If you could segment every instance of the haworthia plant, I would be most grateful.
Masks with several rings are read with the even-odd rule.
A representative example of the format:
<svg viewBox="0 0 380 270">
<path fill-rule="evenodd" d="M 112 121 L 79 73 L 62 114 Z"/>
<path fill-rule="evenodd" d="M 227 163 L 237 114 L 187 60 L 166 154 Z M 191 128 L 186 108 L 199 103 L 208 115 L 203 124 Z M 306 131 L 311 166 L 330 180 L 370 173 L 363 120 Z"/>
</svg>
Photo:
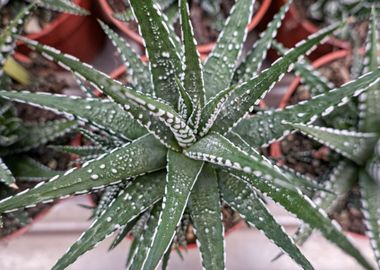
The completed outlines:
<svg viewBox="0 0 380 270">
<path fill-rule="evenodd" d="M 182 22 L 183 52 L 179 51 L 157 5 L 151 0 L 131 1 L 131 5 L 143 35 L 150 61 L 148 67 L 134 57 L 127 63 L 133 86 L 126 86 L 72 56 L 63 54 L 53 48 L 24 39 L 29 46 L 72 72 L 81 79 L 90 82 L 108 98 L 106 102 L 85 98 L 75 98 L 37 93 L 0 91 L 0 97 L 39 106 L 76 117 L 100 130 L 105 139 L 89 131 L 86 135 L 105 152 L 80 166 L 52 178 L 49 182 L 0 202 L 0 214 L 30 205 L 106 187 L 106 197 L 100 205 L 102 209 L 92 225 L 52 268 L 64 269 L 115 231 L 119 231 L 115 245 L 134 227 L 136 232 L 129 268 L 155 269 L 162 260 L 166 266 L 171 246 L 175 247 L 188 226 L 193 227 L 199 243 L 203 265 L 206 269 L 224 269 L 223 226 L 219 211 L 222 198 L 250 223 L 259 229 L 304 269 L 314 269 L 262 202 L 260 196 L 267 194 L 312 227 L 321 231 L 325 237 L 351 255 L 366 269 L 373 268 L 319 207 L 312 202 L 301 190 L 324 189 L 317 185 L 308 185 L 302 176 L 276 165 L 258 152 L 255 148 L 281 137 L 283 133 L 295 129 L 282 120 L 298 119 L 301 123 L 310 122 L 322 113 L 326 114 L 336 105 L 366 90 L 379 78 L 380 70 L 375 70 L 343 87 L 327 93 L 298 107 L 262 114 L 256 124 L 256 117 L 244 118 L 286 72 L 318 44 L 338 29 L 341 24 L 324 29 L 299 44 L 265 71 L 259 72 L 260 63 L 252 62 L 254 70 L 249 79 L 237 84 L 232 83 L 238 68 L 238 61 L 246 36 L 245 27 L 251 16 L 252 0 L 238 0 L 208 60 L 202 65 L 196 54 L 186 0 L 180 0 L 180 13 Z M 275 17 L 275 23 L 268 28 L 260 47 L 268 49 L 287 7 Z M 126 61 L 133 52 L 129 46 L 123 46 L 119 37 L 103 24 L 106 32 Z M 244 121 L 259 126 L 255 134 L 239 125 Z M 125 187 L 119 193 L 107 188 L 125 182 Z M 151 88 L 143 92 L 138 85 L 140 80 Z M 256 50 L 253 54 L 263 61 L 262 53 Z M 244 63 L 249 74 L 250 60 Z M 116 146 L 109 148 L 113 141 L 119 141 Z M 141 75 L 143 70 L 150 71 L 149 75 Z M 134 123 L 138 132 L 130 129 Z M 242 67 L 239 74 L 246 74 Z M 141 257 L 138 250 L 147 255 Z M 145 223 L 147 230 L 141 230 Z"/>
<path fill-rule="evenodd" d="M 351 127 L 351 131 L 338 129 L 314 126 L 302 123 L 290 123 L 290 125 L 300 131 L 304 134 L 326 145 L 340 154 L 342 158 L 336 170 L 341 170 L 342 163 L 348 164 L 346 159 L 350 159 L 357 164 L 352 163 L 340 177 L 346 179 L 345 188 L 346 191 L 352 187 L 354 183 L 359 183 L 361 192 L 364 217 L 367 227 L 367 233 L 371 241 L 371 245 L 375 255 L 378 266 L 380 269 L 380 245 L 379 232 L 380 228 L 379 224 L 380 216 L 379 205 L 380 183 L 379 148 L 380 142 L 379 138 L 380 108 L 380 87 L 379 78 L 372 83 L 368 84 L 368 91 L 359 95 L 358 100 L 358 105 L 355 111 L 358 121 Z M 364 72 L 379 70 L 379 60 L 378 56 L 379 46 L 376 9 L 373 6 L 371 19 L 369 26 L 367 43 L 365 53 L 364 68 Z M 340 197 L 333 199 L 329 196 L 321 196 L 319 193 L 314 199 L 323 208 L 329 211 L 331 207 L 341 201 Z M 302 243 L 306 240 L 309 233 L 302 232 L 295 237 L 299 238 L 303 235 Z M 307 71 L 300 76 L 305 76 L 304 83 L 310 85 Z M 330 185 L 336 185 L 342 180 L 337 180 Z M 351 171 L 349 175 L 344 176 L 348 170 Z M 348 180 L 353 177 L 354 181 Z M 341 192 L 337 190 L 337 195 Z"/>
</svg>

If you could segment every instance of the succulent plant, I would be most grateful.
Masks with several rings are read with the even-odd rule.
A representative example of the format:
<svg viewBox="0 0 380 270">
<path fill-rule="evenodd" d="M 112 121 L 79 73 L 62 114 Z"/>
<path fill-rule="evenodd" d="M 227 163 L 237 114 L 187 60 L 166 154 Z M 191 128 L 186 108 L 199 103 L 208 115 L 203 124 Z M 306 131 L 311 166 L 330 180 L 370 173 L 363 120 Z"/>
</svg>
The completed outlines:
<svg viewBox="0 0 380 270">
<path fill-rule="evenodd" d="M 304 177 L 286 168 L 280 168 L 258 152 L 258 148 L 280 138 L 294 128 L 283 121 L 306 123 L 315 121 L 321 114 L 328 114 L 335 106 L 344 104 L 350 97 L 359 95 L 379 80 L 380 70 L 372 71 L 352 82 L 304 103 L 279 110 L 262 111 L 251 117 L 247 116 L 292 66 L 310 52 L 316 45 L 338 29 L 342 24 L 330 26 L 300 43 L 264 71 L 259 70 L 290 2 L 279 11 L 243 62 L 237 64 L 246 36 L 246 26 L 252 14 L 253 0 L 241 0 L 237 1 L 215 47 L 203 65 L 200 60 L 193 37 L 186 0 L 180 0 L 180 9 L 183 45 L 173 40 L 157 6 L 150 0 L 130 0 L 145 43 L 150 65 L 145 65 L 122 38 L 101 22 L 102 27 L 117 47 L 132 79 L 129 87 L 71 56 L 63 54 L 53 48 L 22 38 L 29 46 L 72 72 L 83 81 L 90 82 L 105 95 L 107 99 L 71 97 L 41 93 L 0 91 L 0 97 L 31 104 L 66 114 L 99 129 L 106 137 L 89 131 L 87 135 L 97 142 L 99 154 L 90 149 L 96 158 L 51 179 L 47 182 L 27 191 L 0 201 L 0 214 L 55 199 L 107 188 L 110 195 L 100 214 L 89 228 L 55 265 L 52 269 L 64 269 L 115 231 L 119 231 L 115 245 L 144 217 L 146 223 L 131 257 L 130 269 L 154 269 L 162 259 L 166 265 L 175 234 L 191 222 L 199 243 L 203 266 L 207 269 L 221 269 L 225 268 L 223 227 L 220 216 L 221 199 L 238 212 L 250 224 L 260 230 L 304 269 L 313 269 L 310 263 L 293 243 L 265 206 L 260 196 L 265 194 L 314 228 L 355 258 L 366 269 L 373 268 L 341 232 L 339 227 L 314 203 L 303 192 L 321 188 Z M 86 149 L 77 148 L 84 156 Z M 108 188 L 123 183 L 112 191 Z"/>
<path fill-rule="evenodd" d="M 380 84 L 373 84 L 367 92 L 359 95 L 357 102 L 353 102 L 350 107 L 342 107 L 341 117 L 352 111 L 357 115 L 356 122 L 348 126 L 349 130 L 337 129 L 331 122 L 329 127 L 311 125 L 296 123 L 288 123 L 304 134 L 336 151 L 341 157 L 325 185 L 330 186 L 330 190 L 335 192 L 336 196 L 320 191 L 315 193 L 313 200 L 331 214 L 334 210 L 334 206 L 340 204 L 348 192 L 354 185 L 359 184 L 361 191 L 363 212 L 372 246 L 379 267 L 380 269 L 380 229 L 379 225 L 380 215 L 379 205 L 380 191 L 379 149 L 380 115 Z M 376 9 L 372 7 L 372 14 L 369 26 L 367 43 L 363 63 L 363 73 L 378 69 L 379 63 L 379 45 Z M 296 69 L 306 85 L 311 89 L 320 89 L 318 94 L 330 91 L 332 83 L 306 63 L 298 64 Z M 312 230 L 309 226 L 302 226 L 294 238 L 299 245 L 306 241 Z M 354 103 L 358 106 L 353 108 Z"/>
</svg>

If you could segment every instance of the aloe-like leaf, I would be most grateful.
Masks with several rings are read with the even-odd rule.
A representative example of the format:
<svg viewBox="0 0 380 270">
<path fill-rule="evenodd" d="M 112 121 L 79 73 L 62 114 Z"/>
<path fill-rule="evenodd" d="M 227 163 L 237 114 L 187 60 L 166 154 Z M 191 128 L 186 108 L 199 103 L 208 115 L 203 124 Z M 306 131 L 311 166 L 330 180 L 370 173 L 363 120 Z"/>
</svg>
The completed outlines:
<svg viewBox="0 0 380 270">
<path fill-rule="evenodd" d="M 159 224 L 159 217 L 162 210 L 161 204 L 157 203 L 153 208 L 150 213 L 149 219 L 145 228 L 140 238 L 135 240 L 139 241 L 138 242 L 135 250 L 134 249 L 134 254 L 131 259 L 128 266 L 128 270 L 137 270 L 142 269 L 144 261 L 145 260 L 151 244 L 153 239 L 155 230 Z"/>
<path fill-rule="evenodd" d="M 146 135 L 122 147 L 113 150 L 100 156 L 95 160 L 86 163 L 79 169 L 74 168 L 69 170 L 61 176 L 56 176 L 50 179 L 50 181 L 37 186 L 32 189 L 19 193 L 15 196 L 6 198 L 0 202 L 0 213 L 8 212 L 12 210 L 28 206 L 34 205 L 41 202 L 45 202 L 75 194 L 87 193 L 90 190 L 103 188 L 105 185 L 116 184 L 126 179 L 133 177 L 152 171 L 159 170 L 165 166 L 166 148 L 159 144 L 152 135 Z"/>
<path fill-rule="evenodd" d="M 234 84 L 243 82 L 248 80 L 257 74 L 263 63 L 266 57 L 268 50 L 277 34 L 277 32 L 282 23 L 282 21 L 292 2 L 292 0 L 288 0 L 280 9 L 277 14 L 273 17 L 272 21 L 268 24 L 267 28 L 264 32 L 260 33 L 259 39 L 254 43 L 253 47 L 236 70 L 234 75 L 233 82 Z"/>
<path fill-rule="evenodd" d="M 216 95 L 220 91 L 230 84 L 235 70 L 237 61 L 241 53 L 243 45 L 247 35 L 247 31 L 246 27 L 252 15 L 254 0 L 238 0 L 235 4 L 227 21 L 223 30 L 219 36 L 216 45 L 204 64 L 204 79 L 206 94 L 208 99 Z"/>
<path fill-rule="evenodd" d="M 219 114 L 213 126 L 210 130 L 223 134 L 227 132 L 237 125 L 242 118 L 252 109 L 254 105 L 257 105 L 274 86 L 284 75 L 287 71 L 292 69 L 293 65 L 312 50 L 315 46 L 344 24 L 338 24 L 327 27 L 312 35 L 305 41 L 300 42 L 296 47 L 288 51 L 288 53 L 274 62 L 270 68 L 262 72 L 245 83 L 242 84 L 235 88 L 234 91 L 221 112 Z M 235 109 L 239 107 L 239 111 Z"/>
<path fill-rule="evenodd" d="M 126 73 L 132 78 L 131 83 L 136 90 L 146 93 L 154 94 L 152 81 L 150 75 L 148 66 L 144 64 L 134 50 L 127 44 L 126 40 L 114 31 L 106 24 L 99 20 L 100 25 L 111 40 L 114 45 L 117 49 L 123 61 L 127 68 Z"/>
<path fill-rule="evenodd" d="M 371 245 L 375 255 L 378 266 L 380 268 L 380 227 L 379 223 L 380 215 L 380 186 L 371 179 L 365 171 L 361 171 L 359 175 L 359 183 L 361 188 L 362 202 L 363 209 L 367 228 L 367 235 L 369 236 Z"/>
<path fill-rule="evenodd" d="M 238 147 L 229 140 L 221 135 L 216 133 L 212 133 L 203 138 L 188 148 L 183 151 L 184 154 L 193 159 L 206 161 L 226 168 L 230 168 L 260 177 L 275 184 L 290 187 L 288 176 L 281 171 L 278 167 L 263 156 L 260 155 L 256 150 L 252 149 L 250 154 L 249 154 Z"/>
<path fill-rule="evenodd" d="M 109 252 L 110 251 L 115 248 L 125 239 L 139 219 L 139 218 L 143 213 L 142 214 L 126 224 L 127 225 L 122 226 L 112 242 L 109 248 Z M 132 245 L 131 244 L 130 250 L 132 249 Z"/>
<path fill-rule="evenodd" d="M 307 59 L 303 59 L 302 61 L 295 63 L 294 67 L 296 75 L 300 76 L 301 81 L 311 92 L 312 96 L 313 96 L 327 92 L 334 88 L 334 84 L 331 82 L 317 70 L 313 68 Z M 287 50 L 281 43 L 273 41 L 273 47 L 282 55 L 287 54 Z"/>
<path fill-rule="evenodd" d="M 170 245 L 175 233 L 176 226 L 180 221 L 188 201 L 192 189 L 203 166 L 203 162 L 192 160 L 179 153 L 169 150 L 167 158 L 167 175 L 165 193 L 162 204 L 162 210 L 159 219 L 159 224 L 155 231 L 153 239 L 145 260 L 142 269 L 155 269 Z"/>
<path fill-rule="evenodd" d="M 332 214 L 346 198 L 356 181 L 358 175 L 357 172 L 357 168 L 354 163 L 344 160 L 338 164 L 328 176 L 328 177 L 323 183 L 324 187 L 329 189 L 330 193 L 319 191 L 314 194 L 312 198 L 313 202 L 320 207 L 329 214 Z M 294 242 L 298 245 L 302 245 L 309 239 L 314 229 L 307 224 L 302 224 L 297 230 L 293 237 Z M 272 260 L 278 259 L 283 253 L 281 253 Z"/>
<path fill-rule="evenodd" d="M 294 214 L 305 223 L 318 230 L 324 235 L 324 237 L 339 247 L 345 252 L 357 260 L 364 268 L 369 270 L 373 269 L 357 248 L 353 245 L 341 231 L 340 227 L 334 220 L 330 220 L 325 211 L 313 202 L 310 198 L 306 196 L 299 190 L 294 190 L 273 185 L 273 184 L 267 181 L 263 181 L 257 177 L 251 174 L 236 172 L 233 175 L 246 182 L 265 195 L 271 198 L 276 202 L 282 205 L 285 209 Z M 250 154 L 254 154 L 251 148 L 244 146 L 243 150 L 244 150 Z"/>
<path fill-rule="evenodd" d="M 173 241 L 169 248 L 165 253 L 162 260 L 161 267 L 162 270 L 166 270 L 167 269 L 170 258 L 172 248 L 173 244 Z"/>
<path fill-rule="evenodd" d="M 14 184 L 16 181 L 12 173 L 7 166 L 0 157 L 0 182 L 1 182 L 9 186 L 10 185 Z"/>
<path fill-rule="evenodd" d="M 102 154 L 105 153 L 105 149 L 103 147 L 95 146 L 79 146 L 61 145 L 49 145 L 49 149 L 50 148 L 57 151 L 65 152 L 65 153 L 77 155 L 81 157 L 93 156 L 97 156 Z"/>
<path fill-rule="evenodd" d="M 196 42 L 194 38 L 193 28 L 190 19 L 189 12 L 189 8 L 186 0 L 180 0 L 182 36 L 184 47 L 184 62 L 185 64 L 184 87 L 192 100 L 193 104 L 197 104 L 199 102 L 200 106 L 203 107 L 205 102 L 205 94 L 202 67 L 199 54 L 196 47 Z"/>
<path fill-rule="evenodd" d="M 33 159 L 26 156 L 11 156 L 4 159 L 4 161 L 12 172 L 13 176 L 19 180 L 24 181 L 40 181 L 50 179 L 58 174 L 62 174 L 63 172 L 53 170 L 50 168 L 40 163 Z"/>
<path fill-rule="evenodd" d="M 178 78 L 176 78 L 176 83 L 178 88 L 180 92 L 180 98 L 178 106 L 178 111 L 179 111 L 182 118 L 187 119 L 190 117 L 193 112 L 194 107 L 193 104 L 192 100 L 190 96 Z"/>
<path fill-rule="evenodd" d="M 12 53 L 15 47 L 15 36 L 20 32 L 26 18 L 30 13 L 31 9 L 36 5 L 31 4 L 29 6 L 23 7 L 17 15 L 7 25 L 0 33 L 0 76 L 3 75 L 3 67 L 6 61 L 8 56 Z"/>
<path fill-rule="evenodd" d="M 119 147 L 125 144 L 125 137 L 124 139 L 119 137 L 115 134 L 110 133 L 103 129 L 100 129 L 101 133 L 96 133 L 92 130 L 91 129 L 79 128 L 79 132 L 83 135 L 85 139 L 89 140 L 95 147 L 101 148 L 106 150 L 106 149 L 110 150 L 114 148 Z M 139 136 L 140 137 L 144 135 Z"/>
<path fill-rule="evenodd" d="M 284 229 L 275 219 L 258 196 L 255 191 L 251 189 L 248 185 L 235 177 L 227 173 L 219 173 L 219 184 L 221 191 L 221 195 L 228 205 L 238 212 L 250 225 L 254 226 L 261 231 L 279 247 L 283 250 L 297 263 L 304 269 L 314 269 L 310 263 L 302 254 L 292 240 L 287 234 Z"/>
<path fill-rule="evenodd" d="M 360 103 L 359 110 L 360 108 L 360 118 L 359 126 L 362 131 L 371 132 L 380 132 L 380 84 L 377 84 L 372 87 L 367 92 L 362 94 L 359 99 Z M 380 59 L 378 55 L 379 46 L 378 45 L 379 40 L 378 33 L 377 22 L 378 18 L 376 12 L 374 8 L 372 8 L 372 14 L 369 29 L 367 45 L 366 50 L 365 61 L 365 71 L 372 71 L 377 70 L 380 62 Z"/>
<path fill-rule="evenodd" d="M 151 133 L 162 143 L 169 148 L 175 150 L 179 149 L 178 144 L 173 137 L 175 136 L 183 144 L 189 143 L 195 139 L 192 131 L 171 106 L 162 101 L 128 87 L 123 86 L 120 82 L 112 79 L 107 75 L 95 69 L 89 65 L 81 62 L 76 58 L 72 56 L 64 54 L 53 48 L 45 45 L 38 44 L 37 42 L 23 38 L 20 38 L 32 48 L 36 50 L 49 59 L 54 60 L 64 68 L 71 71 L 88 80 L 102 91 L 102 92 L 121 105 L 123 109 L 129 113 L 129 115 L 135 119 Z M 177 133 L 181 130 L 180 134 Z"/>
<path fill-rule="evenodd" d="M 77 258 L 93 248 L 100 242 L 115 231 L 132 220 L 155 203 L 162 198 L 164 191 L 164 180 L 165 174 L 162 172 L 155 173 L 142 176 L 134 180 L 125 190 L 121 192 L 117 198 L 98 219 L 96 219 L 89 229 L 80 237 L 58 261 L 53 267 L 54 270 L 64 269 L 74 262 Z"/>
<path fill-rule="evenodd" d="M 60 12 L 64 12 L 76 15 L 89 15 L 90 13 L 89 11 L 81 7 L 73 2 L 69 0 L 44 0 L 42 1 L 34 1 L 38 4 L 36 5 L 42 6 L 55 11 Z"/>
<path fill-rule="evenodd" d="M 63 136 L 67 134 L 77 127 L 77 121 L 60 120 L 57 120 L 44 123 L 25 123 L 23 127 L 17 131 L 19 139 L 17 142 L 8 147 L 0 147 L 0 155 L 6 155 L 24 152 L 45 144 L 48 142 Z"/>
<path fill-rule="evenodd" d="M 224 230 L 220 210 L 221 208 L 219 191 L 216 172 L 209 164 L 205 164 L 192 191 L 189 202 L 189 210 L 197 239 L 199 248 L 201 255 L 203 268 L 208 270 L 215 269 L 225 269 L 224 244 Z"/>
<path fill-rule="evenodd" d="M 117 185 L 107 186 L 104 190 L 99 201 L 98 200 L 97 205 L 93 214 L 92 218 L 97 218 L 101 216 L 102 214 L 116 198 L 121 190 L 122 190 L 126 187 L 127 183 L 122 182 Z"/>
<path fill-rule="evenodd" d="M 259 112 L 253 117 L 248 119 L 244 119 L 233 129 L 237 133 L 253 147 L 259 147 L 270 143 L 277 139 L 281 138 L 289 133 L 291 129 L 284 121 L 296 123 L 313 123 L 320 115 L 325 116 L 332 112 L 335 108 L 343 105 L 348 102 L 350 97 L 357 96 L 362 93 L 380 80 L 380 68 L 375 71 L 366 74 L 353 81 L 346 84 L 340 87 L 323 94 L 314 97 L 310 100 L 298 103 L 298 104 L 286 107 L 285 109 L 271 110 Z"/>
<path fill-rule="evenodd" d="M 152 0 L 130 0 L 131 7 L 139 24 L 140 31 L 145 41 L 145 44 L 154 86 L 154 90 L 156 95 L 164 100 L 168 101 L 174 108 L 177 108 L 179 93 L 175 81 L 175 76 L 182 78 L 183 74 L 181 60 L 179 55 L 176 49 L 174 40 L 170 36 L 169 31 L 161 15 L 158 5 L 154 4 Z"/>
<path fill-rule="evenodd" d="M 378 139 L 376 133 L 366 133 L 344 130 L 338 130 L 330 128 L 301 124 L 289 123 L 289 125 L 298 130 L 303 134 L 331 148 L 345 157 L 354 161 L 359 164 L 363 164 L 371 153 L 371 151 L 376 143 Z"/>
</svg>

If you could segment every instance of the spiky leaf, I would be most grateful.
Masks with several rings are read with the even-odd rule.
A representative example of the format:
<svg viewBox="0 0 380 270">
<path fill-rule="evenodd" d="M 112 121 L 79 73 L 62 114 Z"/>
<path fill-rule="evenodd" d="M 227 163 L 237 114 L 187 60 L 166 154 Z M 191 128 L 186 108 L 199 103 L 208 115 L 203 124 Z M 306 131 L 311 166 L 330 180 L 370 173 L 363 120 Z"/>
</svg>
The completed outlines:
<svg viewBox="0 0 380 270">
<path fill-rule="evenodd" d="M 209 270 L 214 269 L 225 269 L 224 244 L 224 230 L 221 218 L 220 208 L 221 208 L 219 191 L 216 172 L 209 164 L 205 164 L 192 191 L 189 202 L 189 209 L 194 227 L 202 259 L 202 264 L 204 268 Z"/>
<path fill-rule="evenodd" d="M 147 255 L 142 269 L 154 269 L 158 265 L 164 254 L 167 250 L 174 236 L 176 226 L 179 223 L 184 211 L 192 189 L 197 179 L 203 165 L 203 162 L 195 161 L 188 158 L 181 154 L 169 150 L 167 160 L 167 175 L 165 193 L 163 200 L 161 213 L 159 219 L 159 224 L 154 234 L 154 237 Z"/>
<path fill-rule="evenodd" d="M 15 179 L 11 172 L 7 166 L 0 157 L 0 182 L 1 182 L 9 186 L 10 185 L 14 184 L 16 180 Z"/>
<path fill-rule="evenodd" d="M 63 12 L 70 13 L 76 15 L 89 15 L 90 13 L 89 11 L 81 7 L 73 2 L 69 0 L 43 0 L 41 1 L 34 1 L 38 4 L 36 5 L 42 6 L 55 11 L 59 12 Z"/>
<path fill-rule="evenodd" d="M 159 172 L 137 178 L 136 180 L 123 191 L 122 191 L 114 202 L 110 206 L 70 248 L 63 257 L 61 257 L 52 269 L 57 270 L 64 269 L 74 262 L 78 257 L 95 247 L 97 243 L 100 242 L 115 231 L 132 220 L 142 212 L 147 209 L 156 202 L 161 199 L 164 191 L 164 173 Z"/>
</svg>

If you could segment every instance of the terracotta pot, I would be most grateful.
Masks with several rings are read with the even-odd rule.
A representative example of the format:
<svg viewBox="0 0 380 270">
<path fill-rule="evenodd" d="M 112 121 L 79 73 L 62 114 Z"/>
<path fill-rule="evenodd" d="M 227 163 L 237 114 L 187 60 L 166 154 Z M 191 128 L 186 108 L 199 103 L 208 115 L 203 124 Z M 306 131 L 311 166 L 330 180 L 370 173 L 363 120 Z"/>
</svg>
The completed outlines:
<svg viewBox="0 0 380 270">
<path fill-rule="evenodd" d="M 312 65 L 315 69 L 340 59 L 344 58 L 351 54 L 351 50 L 338 50 L 340 51 L 335 51 L 327 54 L 319 58 L 312 63 Z M 281 100 L 279 104 L 279 109 L 285 108 L 289 103 L 290 99 L 297 89 L 300 84 L 300 77 L 296 77 L 289 86 Z M 276 159 L 281 158 L 282 154 L 280 142 L 277 141 L 271 144 L 270 149 L 270 153 L 272 157 Z M 360 53 L 362 53 L 365 51 L 361 48 Z"/>
<path fill-rule="evenodd" d="M 281 42 L 286 47 L 291 48 L 295 46 L 298 42 L 306 38 L 310 35 L 320 30 L 318 27 L 310 21 L 304 19 L 300 16 L 299 11 L 294 3 L 290 7 L 290 8 L 284 19 L 284 21 L 278 32 L 277 36 L 277 40 Z M 320 45 L 310 54 L 309 58 L 313 60 L 318 58 L 334 50 L 339 49 L 350 49 L 351 47 L 350 43 L 346 41 L 340 40 L 332 37 L 325 43 Z M 274 0 L 273 5 L 275 10 L 278 11 L 282 5 L 283 5 L 288 1 L 284 0 Z"/>
<path fill-rule="evenodd" d="M 121 30 L 128 37 L 137 43 L 142 47 L 145 45 L 141 36 L 133 30 L 129 28 L 127 24 L 123 22 L 116 19 L 112 16 L 113 12 L 112 8 L 108 4 L 107 0 L 99 0 L 100 7 L 103 14 L 103 18 L 107 21 L 111 22 Z M 253 15 L 251 22 L 247 26 L 247 30 L 251 31 L 258 25 L 266 14 L 268 10 L 271 5 L 272 0 L 262 0 L 259 10 Z M 215 45 L 215 42 L 210 42 L 212 43 L 202 44 L 197 46 L 199 52 L 203 54 L 208 54 L 212 50 Z"/>
<path fill-rule="evenodd" d="M 27 35 L 26 37 L 28 38 L 53 47 L 58 49 L 65 53 L 71 54 L 77 57 L 83 61 L 89 61 L 102 49 L 105 41 L 105 35 L 97 22 L 95 17 L 90 15 L 88 16 L 78 16 L 65 13 L 62 13 L 55 19 L 39 32 Z M 75 0 L 74 2 L 87 10 L 92 11 L 94 6 L 94 0 Z M 20 42 L 18 44 L 17 51 L 26 54 L 30 51 L 28 47 Z"/>
</svg>

